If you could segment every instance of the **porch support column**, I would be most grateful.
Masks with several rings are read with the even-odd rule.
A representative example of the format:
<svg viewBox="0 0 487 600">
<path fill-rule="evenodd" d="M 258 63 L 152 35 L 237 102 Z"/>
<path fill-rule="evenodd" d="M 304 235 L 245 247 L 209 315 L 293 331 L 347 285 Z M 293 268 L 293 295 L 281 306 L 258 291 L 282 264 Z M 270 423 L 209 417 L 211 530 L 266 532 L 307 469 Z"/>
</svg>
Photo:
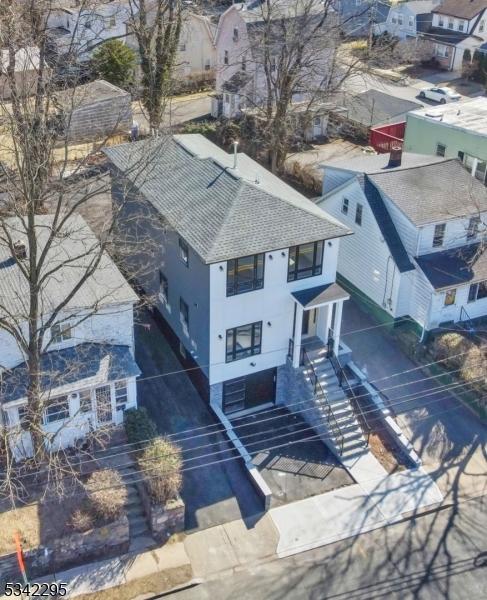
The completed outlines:
<svg viewBox="0 0 487 600">
<path fill-rule="evenodd" d="M 304 311 L 302 306 L 298 303 L 296 303 L 296 315 L 293 342 L 294 340 L 293 355 L 293 367 L 297 368 L 299 367 L 301 346 L 302 331 L 303 313 Z"/>
<path fill-rule="evenodd" d="M 328 342 L 330 329 L 332 328 L 333 305 L 334 304 L 327 304 L 326 307 L 327 314 L 326 315 L 326 331 L 324 339 L 325 344 L 329 343 Z"/>
<path fill-rule="evenodd" d="M 338 356 L 339 345 L 341 329 L 342 314 L 343 308 L 343 300 L 338 302 L 337 301 L 335 314 L 334 333 L 334 346 L 333 350 L 335 355 Z"/>
</svg>

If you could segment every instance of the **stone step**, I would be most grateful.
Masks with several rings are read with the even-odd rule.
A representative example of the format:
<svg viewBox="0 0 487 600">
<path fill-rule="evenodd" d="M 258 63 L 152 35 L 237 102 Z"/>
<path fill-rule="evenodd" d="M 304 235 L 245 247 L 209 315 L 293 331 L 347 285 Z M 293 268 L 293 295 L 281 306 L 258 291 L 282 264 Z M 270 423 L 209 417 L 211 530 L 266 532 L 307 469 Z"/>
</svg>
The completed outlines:
<svg viewBox="0 0 487 600">
<path fill-rule="evenodd" d="M 144 522 L 139 523 L 135 525 L 129 524 L 130 528 L 129 530 L 131 539 L 144 535 L 150 535 L 150 532 L 146 521 L 144 519 Z"/>
<path fill-rule="evenodd" d="M 139 504 L 129 505 L 125 507 L 126 509 L 127 516 L 129 520 L 141 517 L 145 519 L 145 513 L 143 508 L 140 503 Z"/>
</svg>

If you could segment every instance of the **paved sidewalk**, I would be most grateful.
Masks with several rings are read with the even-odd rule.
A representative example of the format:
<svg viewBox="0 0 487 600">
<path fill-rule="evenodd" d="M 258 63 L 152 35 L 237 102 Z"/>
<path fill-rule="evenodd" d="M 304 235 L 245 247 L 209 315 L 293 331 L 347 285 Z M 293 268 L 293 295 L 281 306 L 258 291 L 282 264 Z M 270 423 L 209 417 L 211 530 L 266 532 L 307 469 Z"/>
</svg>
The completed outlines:
<svg viewBox="0 0 487 600">
<path fill-rule="evenodd" d="M 277 556 L 281 558 L 289 556 L 367 532 L 401 520 L 411 513 L 423 508 L 438 505 L 444 498 L 436 485 L 422 468 L 395 474 L 377 479 L 373 479 L 285 506 L 271 509 L 270 513 L 279 533 Z"/>
</svg>

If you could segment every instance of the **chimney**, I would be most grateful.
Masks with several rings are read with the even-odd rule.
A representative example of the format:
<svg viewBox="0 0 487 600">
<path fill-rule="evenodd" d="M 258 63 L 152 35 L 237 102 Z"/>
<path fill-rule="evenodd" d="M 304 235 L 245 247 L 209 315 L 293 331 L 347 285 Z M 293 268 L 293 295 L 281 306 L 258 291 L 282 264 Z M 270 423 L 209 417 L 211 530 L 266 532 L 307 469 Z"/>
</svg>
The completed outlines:
<svg viewBox="0 0 487 600">
<path fill-rule="evenodd" d="M 237 169 L 238 154 L 237 153 L 238 146 L 238 142 L 236 139 L 233 143 L 234 158 L 233 169 Z"/>
<path fill-rule="evenodd" d="M 401 166 L 402 160 L 402 146 L 398 144 L 395 144 L 391 146 L 390 156 L 389 159 L 388 168 L 393 168 Z"/>
<path fill-rule="evenodd" d="M 22 240 L 17 240 L 13 245 L 14 256 L 19 260 L 24 260 L 27 258 L 27 254 L 26 245 Z"/>
</svg>

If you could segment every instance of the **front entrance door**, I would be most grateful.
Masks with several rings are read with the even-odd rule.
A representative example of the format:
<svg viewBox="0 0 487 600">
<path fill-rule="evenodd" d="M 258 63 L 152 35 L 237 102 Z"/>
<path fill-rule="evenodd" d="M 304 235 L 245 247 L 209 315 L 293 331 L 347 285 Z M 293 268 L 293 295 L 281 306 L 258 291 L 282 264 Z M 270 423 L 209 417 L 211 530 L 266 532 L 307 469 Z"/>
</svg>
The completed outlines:
<svg viewBox="0 0 487 600">
<path fill-rule="evenodd" d="M 96 407 L 97 413 L 97 419 L 98 423 L 108 423 L 112 421 L 111 390 L 109 384 L 95 389 Z"/>
<path fill-rule="evenodd" d="M 316 335 L 317 310 L 318 309 L 308 310 L 303 312 L 302 331 L 302 337 L 310 337 Z"/>
<path fill-rule="evenodd" d="M 244 410 L 252 409 L 264 404 L 275 402 L 277 368 L 274 368 L 261 371 L 257 373 L 240 378 L 234 379 L 223 383 L 223 411 L 228 414 Z"/>
</svg>

